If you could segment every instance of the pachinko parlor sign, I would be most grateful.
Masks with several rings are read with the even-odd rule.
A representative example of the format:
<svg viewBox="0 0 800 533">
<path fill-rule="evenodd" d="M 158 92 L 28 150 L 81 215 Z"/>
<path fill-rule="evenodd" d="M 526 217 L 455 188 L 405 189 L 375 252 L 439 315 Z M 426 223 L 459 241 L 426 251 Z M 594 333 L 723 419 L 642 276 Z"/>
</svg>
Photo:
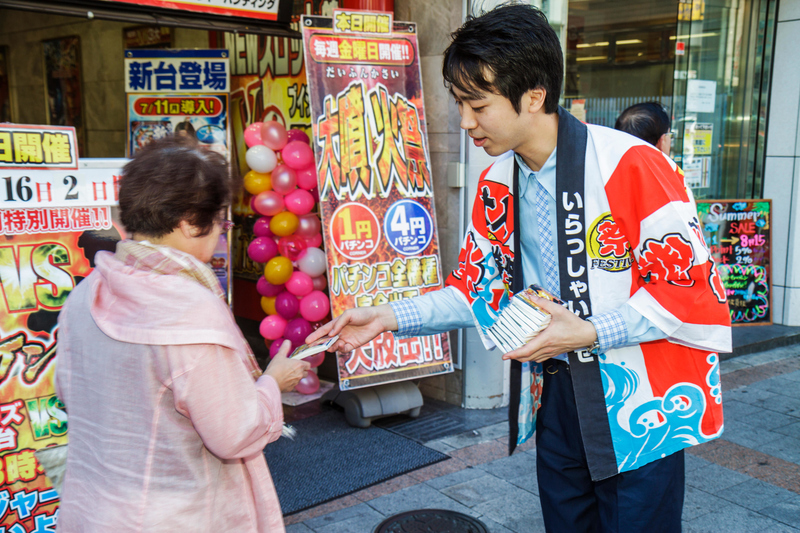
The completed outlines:
<svg viewBox="0 0 800 533">
<path fill-rule="evenodd" d="M 4 238 L 0 247 L 0 289 L 3 297 L 0 304 L 0 531 L 19 533 L 54 531 L 57 518 L 58 496 L 36 459 L 33 451 L 67 442 L 67 421 L 64 406 L 55 394 L 54 383 L 58 313 L 74 286 L 92 271 L 91 263 L 98 240 L 115 233 L 110 207 L 117 202 L 115 185 L 119 171 L 79 169 L 75 129 L 63 127 L 1 124 L 0 131 L 0 226 Z"/>
<path fill-rule="evenodd" d="M 415 24 L 394 22 L 390 13 L 334 10 L 334 18 L 305 16 L 301 19 L 323 227 L 329 266 L 329 288 L 334 317 L 350 307 L 366 307 L 417 296 L 442 287 L 443 282 L 439 254 Z M 449 372 L 453 369 L 447 334 L 400 339 L 387 332 L 366 345 L 337 359 L 340 389 L 344 390 Z"/>
<path fill-rule="evenodd" d="M 771 200 L 705 200 L 697 202 L 698 213 L 705 238 L 724 286 L 733 324 L 743 325 L 754 324 L 762 325 L 771 323 Z"/>
</svg>

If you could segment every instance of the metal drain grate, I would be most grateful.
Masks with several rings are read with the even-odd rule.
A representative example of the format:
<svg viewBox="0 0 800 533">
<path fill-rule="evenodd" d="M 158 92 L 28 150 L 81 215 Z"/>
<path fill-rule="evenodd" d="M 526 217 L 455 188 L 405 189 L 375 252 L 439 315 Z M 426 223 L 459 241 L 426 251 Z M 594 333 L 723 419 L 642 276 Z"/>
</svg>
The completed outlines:
<svg viewBox="0 0 800 533">
<path fill-rule="evenodd" d="M 462 420 L 443 414 L 434 413 L 414 420 L 388 426 L 381 426 L 385 429 L 422 443 L 432 440 L 461 433 L 468 430 Z"/>
<path fill-rule="evenodd" d="M 373 533 L 405 533 L 409 532 L 420 533 L 489 533 L 488 528 L 480 521 L 467 515 L 450 510 L 434 509 L 423 509 L 419 510 L 408 511 L 388 518 L 379 524 Z"/>
</svg>

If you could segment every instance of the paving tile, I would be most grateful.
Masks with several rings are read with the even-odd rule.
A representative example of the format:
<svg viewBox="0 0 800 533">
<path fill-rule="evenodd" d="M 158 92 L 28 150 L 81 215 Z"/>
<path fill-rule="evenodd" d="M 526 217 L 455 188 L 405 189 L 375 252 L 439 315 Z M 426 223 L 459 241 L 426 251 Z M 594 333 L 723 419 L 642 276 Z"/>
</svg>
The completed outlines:
<svg viewBox="0 0 800 533">
<path fill-rule="evenodd" d="M 535 533 L 544 532 L 544 525 L 539 498 L 534 495 L 524 491 L 515 491 L 503 497 L 477 505 L 473 510 L 513 531 L 523 533 Z"/>
<path fill-rule="evenodd" d="M 800 382 L 800 371 L 794 371 L 794 372 L 783 374 L 783 377 L 788 380 L 795 382 Z"/>
<path fill-rule="evenodd" d="M 484 516 L 477 518 L 486 526 L 490 533 L 524 533 L 522 532 L 516 532 L 507 528 L 496 522 Z"/>
<path fill-rule="evenodd" d="M 531 475 L 525 475 L 508 479 L 506 480 L 510 483 L 516 486 L 537 496 L 538 497 L 539 493 L 538 480 L 535 474 Z"/>
<path fill-rule="evenodd" d="M 467 467 L 462 470 L 439 477 L 428 480 L 426 483 L 435 489 L 439 490 L 468 481 L 485 476 L 486 472 L 478 468 L 471 467 Z"/>
<path fill-rule="evenodd" d="M 443 461 L 409 472 L 407 475 L 420 482 L 422 482 L 455 472 L 462 470 L 468 467 L 463 461 L 451 458 L 451 459 Z"/>
<path fill-rule="evenodd" d="M 445 454 L 449 454 L 449 453 L 456 448 L 445 443 L 441 439 L 429 441 L 424 443 L 425 446 Z"/>
<path fill-rule="evenodd" d="M 408 474 L 405 474 L 356 492 L 351 495 L 363 502 L 367 502 L 376 498 L 390 494 L 402 489 L 419 484 L 422 482 Z"/>
<path fill-rule="evenodd" d="M 368 505 L 383 515 L 390 516 L 407 511 L 419 509 L 447 509 L 466 514 L 477 518 L 482 514 L 474 511 L 439 492 L 426 484 L 419 484 L 369 501 Z"/>
<path fill-rule="evenodd" d="M 286 533 L 315 533 L 314 530 L 308 527 L 302 523 L 296 523 L 298 524 L 293 524 L 286 527 Z"/>
<path fill-rule="evenodd" d="M 763 409 L 744 402 L 732 399 L 727 401 L 723 398 L 723 411 L 726 427 L 728 426 L 731 420 L 736 420 L 762 412 Z"/>
<path fill-rule="evenodd" d="M 762 514 L 772 518 L 783 524 L 795 527 L 800 525 L 800 496 L 797 496 L 790 500 L 781 502 L 769 507 L 764 508 L 759 512 Z"/>
<path fill-rule="evenodd" d="M 711 464 L 709 461 L 703 458 L 699 457 L 692 452 L 698 450 L 698 447 L 694 447 L 686 450 L 687 452 L 685 455 L 685 472 L 690 472 L 697 469 Z"/>
<path fill-rule="evenodd" d="M 785 435 L 777 431 L 772 431 L 745 425 L 740 420 L 738 424 L 732 424 L 726 428 L 723 434 L 725 440 L 747 448 L 753 448 L 783 438 Z"/>
<path fill-rule="evenodd" d="M 511 456 L 508 456 L 486 463 L 477 466 L 477 467 L 502 479 L 508 479 L 517 477 L 528 474 L 536 478 L 536 458 L 535 454 L 521 453 L 515 453 Z"/>
<path fill-rule="evenodd" d="M 722 509 L 731 505 L 731 503 L 723 499 L 702 490 L 687 485 L 685 492 L 684 503 L 682 517 L 683 521 L 690 521 L 708 513 Z"/>
<path fill-rule="evenodd" d="M 386 517 L 366 504 L 361 504 L 356 506 L 334 513 L 304 522 L 317 533 L 339 533 L 368 532 L 373 531 L 378 524 Z"/>
<path fill-rule="evenodd" d="M 722 490 L 715 493 L 719 497 L 732 503 L 754 511 L 759 511 L 764 508 L 769 507 L 778 503 L 794 499 L 798 496 L 791 491 L 778 487 L 757 479 L 750 479 L 740 484 Z"/>
<path fill-rule="evenodd" d="M 306 521 L 306 520 L 320 516 L 362 503 L 360 500 L 351 494 L 297 513 L 292 514 L 284 517 L 285 524 L 289 525 Z"/>
<path fill-rule="evenodd" d="M 765 401 L 764 407 L 774 411 L 787 414 L 800 419 L 800 398 L 794 398 L 782 395 L 776 394 L 773 397 Z"/>
<path fill-rule="evenodd" d="M 515 491 L 522 490 L 517 487 L 497 477 L 490 475 L 484 475 L 484 476 L 441 489 L 442 493 L 464 505 L 470 507 L 474 507 L 479 504 L 502 497 L 505 497 Z"/>
<path fill-rule="evenodd" d="M 770 392 L 747 387 L 723 392 L 723 409 L 727 399 L 735 400 L 761 407 L 767 407 L 766 403 L 777 395 Z"/>
<path fill-rule="evenodd" d="M 777 522 L 776 523 L 768 527 L 757 532 L 758 533 L 796 533 L 800 532 L 800 529 L 792 527 L 788 525 Z"/>
<path fill-rule="evenodd" d="M 686 521 L 687 531 L 692 532 L 712 533 L 716 532 L 723 533 L 744 533 L 757 532 L 768 527 L 777 525 L 776 521 L 766 516 L 735 505 L 731 505 L 700 516 L 692 520 Z"/>
<path fill-rule="evenodd" d="M 798 422 L 798 418 L 787 414 L 766 409 L 763 409 L 758 412 L 736 421 L 740 424 L 743 424 L 749 427 L 772 430 L 781 427 Z"/>
<path fill-rule="evenodd" d="M 800 464 L 800 442 L 797 438 L 786 436 L 780 438 L 754 447 L 758 451 L 796 464 Z"/>
<path fill-rule="evenodd" d="M 780 428 L 776 428 L 774 431 L 781 434 L 792 437 L 800 439 L 800 421 L 796 422 Z"/>
<path fill-rule="evenodd" d="M 478 444 L 494 440 L 498 438 L 508 435 L 508 422 L 502 422 L 486 427 L 465 432 L 453 436 L 440 439 L 441 442 L 450 446 L 454 449 L 459 449 Z"/>
<path fill-rule="evenodd" d="M 483 443 L 453 451 L 451 456 L 464 462 L 469 465 L 474 466 L 490 462 L 507 456 L 507 447 L 497 441 L 492 441 Z"/>
<path fill-rule="evenodd" d="M 719 491 L 747 481 L 750 477 L 746 475 L 715 464 L 713 464 L 700 468 L 686 474 L 686 484 L 713 494 Z"/>
</svg>

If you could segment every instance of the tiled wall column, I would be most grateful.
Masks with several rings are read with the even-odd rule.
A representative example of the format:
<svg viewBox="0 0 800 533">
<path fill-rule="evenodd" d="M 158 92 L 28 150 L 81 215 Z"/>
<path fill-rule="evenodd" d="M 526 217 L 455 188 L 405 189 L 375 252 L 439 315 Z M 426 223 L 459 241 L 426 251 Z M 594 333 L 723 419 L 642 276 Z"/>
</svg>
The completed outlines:
<svg viewBox="0 0 800 533">
<path fill-rule="evenodd" d="M 800 136 L 798 130 L 800 107 L 800 68 L 797 61 L 797 51 L 800 47 L 800 0 L 779 0 L 778 11 L 767 140 L 767 155 L 765 174 L 764 198 L 772 200 L 773 322 L 780 324 L 796 326 L 800 324 Z"/>
</svg>

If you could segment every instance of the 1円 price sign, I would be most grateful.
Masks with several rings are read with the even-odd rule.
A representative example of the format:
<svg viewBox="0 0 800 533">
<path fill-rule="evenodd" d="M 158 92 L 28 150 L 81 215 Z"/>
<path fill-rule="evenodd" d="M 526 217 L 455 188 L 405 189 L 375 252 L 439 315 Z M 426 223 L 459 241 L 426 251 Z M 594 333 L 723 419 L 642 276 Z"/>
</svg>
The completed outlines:
<svg viewBox="0 0 800 533">
<path fill-rule="evenodd" d="M 54 380 L 58 333 L 57 316 L 75 285 L 90 273 L 95 252 L 120 238 L 121 233 L 111 215 L 117 202 L 116 191 L 119 169 L 80 169 L 73 128 L 3 124 L 0 128 L 0 227 L 4 236 L 0 251 L 0 397 L 0 531 L 55 531 L 59 498 L 34 455 L 37 449 L 67 443 L 67 416 L 65 408 L 55 393 Z"/>
<path fill-rule="evenodd" d="M 716 264 L 716 269 L 724 286 L 733 324 L 742 325 L 766 325 L 772 323 L 771 288 L 771 200 L 705 200 L 697 202 L 698 213 L 706 241 Z"/>
<path fill-rule="evenodd" d="M 335 10 L 333 18 L 306 16 L 301 19 L 312 120 L 313 141 L 317 165 L 324 236 L 329 263 L 329 289 L 334 317 L 351 307 L 367 307 L 418 296 L 443 287 L 423 103 L 415 24 L 395 22 L 386 13 Z M 453 371 L 447 334 L 401 339 L 387 333 L 349 354 L 338 357 L 339 385 L 345 390 Z"/>
</svg>

